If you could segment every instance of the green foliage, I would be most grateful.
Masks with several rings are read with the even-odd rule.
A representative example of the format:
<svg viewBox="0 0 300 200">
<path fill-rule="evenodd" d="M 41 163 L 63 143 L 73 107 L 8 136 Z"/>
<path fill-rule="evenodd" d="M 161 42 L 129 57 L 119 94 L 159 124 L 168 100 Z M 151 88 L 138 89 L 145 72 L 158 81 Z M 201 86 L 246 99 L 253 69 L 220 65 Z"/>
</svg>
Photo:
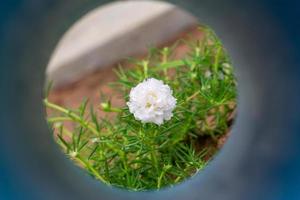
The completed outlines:
<svg viewBox="0 0 300 200">
<path fill-rule="evenodd" d="M 118 81 L 112 84 L 115 89 L 121 91 L 127 102 L 130 89 L 147 78 L 151 77 L 162 80 L 172 88 L 174 97 L 178 100 L 172 119 L 160 126 L 148 123 L 144 124 L 136 120 L 126 106 L 119 108 L 113 107 L 109 101 L 101 102 L 102 110 L 108 113 L 114 113 L 114 119 L 107 118 L 99 119 L 93 107 L 88 108 L 88 101 L 83 101 L 82 105 L 76 110 L 67 109 L 54 104 L 45 99 L 44 103 L 47 108 L 55 112 L 54 116 L 49 116 L 48 121 L 56 134 L 57 141 L 68 155 L 79 165 L 84 168 L 94 177 L 110 185 L 136 190 L 158 189 L 162 187 L 175 184 L 191 176 L 204 168 L 208 160 L 206 156 L 207 151 L 206 146 L 199 146 L 199 141 L 204 136 L 216 139 L 227 132 L 229 128 L 229 118 L 236 106 L 236 81 L 234 77 L 230 61 L 221 43 L 210 29 L 201 27 L 201 31 L 205 33 L 203 38 L 189 45 L 189 53 L 182 59 L 173 59 L 173 47 L 167 47 L 160 49 L 150 49 L 148 57 L 144 60 L 132 60 L 133 67 L 129 69 L 120 68 L 115 72 L 118 76 Z M 63 123 L 67 121 L 72 121 L 76 126 L 70 132 Z"/>
</svg>

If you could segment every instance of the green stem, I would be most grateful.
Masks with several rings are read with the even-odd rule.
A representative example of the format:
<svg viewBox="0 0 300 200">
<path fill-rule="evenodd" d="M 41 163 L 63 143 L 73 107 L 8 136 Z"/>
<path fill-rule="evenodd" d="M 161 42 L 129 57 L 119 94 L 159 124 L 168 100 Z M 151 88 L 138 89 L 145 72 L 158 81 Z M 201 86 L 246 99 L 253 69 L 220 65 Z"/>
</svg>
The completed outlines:
<svg viewBox="0 0 300 200">
<path fill-rule="evenodd" d="M 97 170 L 92 167 L 89 162 L 85 161 L 82 157 L 81 159 L 81 156 L 77 155 L 74 159 L 77 161 L 86 168 L 90 171 L 91 171 L 94 176 L 99 180 L 108 185 L 110 184 L 99 174 Z"/>
<path fill-rule="evenodd" d="M 162 52 L 162 64 L 164 64 L 168 62 L 168 59 L 169 49 L 165 47 Z M 163 69 L 165 77 L 168 78 L 167 73 L 167 68 L 165 68 Z"/>
<path fill-rule="evenodd" d="M 197 91 L 193 94 L 177 105 L 179 106 L 188 102 L 194 98 L 201 93 L 200 89 L 199 91 Z"/>
<path fill-rule="evenodd" d="M 151 156 L 152 164 L 155 168 L 157 172 L 158 170 L 158 163 L 157 158 L 155 152 L 157 150 L 153 149 L 151 151 Z"/>
<path fill-rule="evenodd" d="M 55 104 L 51 103 L 46 99 L 44 99 L 44 102 L 45 106 L 52 109 L 60 112 L 66 115 L 71 119 L 76 122 L 78 122 L 84 127 L 88 129 L 96 135 L 100 134 L 98 132 L 98 131 L 87 122 L 83 120 L 80 116 L 69 110 Z"/>
<path fill-rule="evenodd" d="M 72 121 L 72 119 L 68 117 L 51 117 L 46 120 L 51 123 L 59 122 L 68 121 Z"/>
<path fill-rule="evenodd" d="M 144 71 L 144 77 L 145 79 L 148 78 L 148 66 L 149 62 L 147 61 L 143 61 L 142 63 Z"/>
<path fill-rule="evenodd" d="M 112 112 L 118 112 L 119 113 L 123 111 L 123 110 L 119 108 L 111 107 L 110 110 Z"/>
<path fill-rule="evenodd" d="M 188 97 L 185 101 L 186 102 L 187 102 L 194 98 L 199 94 L 200 94 L 200 90 L 196 92 L 192 95 Z"/>
<path fill-rule="evenodd" d="M 174 60 L 176 61 L 172 61 L 157 65 L 153 70 L 155 71 L 159 71 L 163 69 L 163 70 L 171 68 L 175 68 L 178 67 L 186 65 L 184 64 L 186 63 L 182 60 Z"/>
<path fill-rule="evenodd" d="M 215 61 L 213 67 L 214 65 L 214 70 L 217 75 L 218 69 L 219 61 L 221 53 L 222 48 L 220 45 L 217 50 L 216 56 L 215 57 Z"/>
<path fill-rule="evenodd" d="M 64 127 L 63 130 L 63 132 L 67 137 L 72 138 L 73 137 L 73 133 L 69 131 L 69 130 Z"/>
<path fill-rule="evenodd" d="M 152 144 L 150 144 L 151 148 L 151 153 L 150 153 L 153 166 L 154 166 L 157 172 L 159 171 L 158 160 L 157 161 L 156 149 L 152 147 L 154 147 L 154 145 Z M 153 134 L 153 140 L 156 136 L 156 133 L 158 132 L 154 131 Z"/>
<path fill-rule="evenodd" d="M 162 178 L 163 178 L 165 174 L 171 167 L 169 164 L 168 166 L 164 166 L 162 171 L 158 179 L 157 186 L 158 189 L 162 188 L 161 187 Z"/>
</svg>

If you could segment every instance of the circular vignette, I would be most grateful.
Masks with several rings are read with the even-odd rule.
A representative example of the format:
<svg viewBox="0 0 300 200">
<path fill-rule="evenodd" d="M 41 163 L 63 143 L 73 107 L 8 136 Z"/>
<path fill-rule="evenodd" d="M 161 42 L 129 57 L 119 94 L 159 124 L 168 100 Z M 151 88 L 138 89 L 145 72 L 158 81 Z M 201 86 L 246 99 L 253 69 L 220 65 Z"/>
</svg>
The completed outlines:
<svg viewBox="0 0 300 200">
<path fill-rule="evenodd" d="M 293 114 L 299 110 L 299 97 L 295 92 L 299 83 L 295 49 L 286 38 L 287 34 L 276 24 L 275 9 L 270 1 L 256 1 L 257 6 L 238 3 L 232 0 L 221 6 L 219 1 L 173 1 L 190 10 L 218 33 L 232 57 L 239 81 L 239 111 L 232 137 L 216 159 L 205 172 L 178 186 L 157 192 L 133 193 L 109 188 L 94 181 L 85 176 L 60 154 L 53 146 L 43 116 L 40 94 L 42 90 L 44 69 L 35 66 L 46 66 L 46 62 L 51 50 L 62 33 L 66 24 L 71 24 L 77 16 L 82 14 L 92 7 L 98 5 L 99 1 L 74 1 L 70 4 L 56 0 L 48 4 L 42 2 L 38 4 L 26 4 L 15 13 L 17 17 L 8 22 L 16 26 L 10 26 L 5 32 L 3 43 L 5 51 L 1 50 L 1 66 L 11 66 L 1 68 L 1 90 L 5 95 L 1 100 L 5 106 L 1 115 L 3 137 L 1 141 L 1 155 L 3 180 L 7 180 L 5 187 L 1 185 L 1 196 L 5 199 L 14 199 L 22 197 L 26 199 L 84 199 L 168 199 L 221 199 L 283 199 L 283 192 L 288 192 L 294 200 L 299 194 L 292 185 L 299 185 L 299 176 L 293 176 L 299 166 L 299 136 L 295 136 L 300 127 L 296 121 L 300 114 Z M 15 1 L 19 6 L 26 1 Z M 247 17 L 245 13 L 257 13 Z M 288 9 L 281 14 L 287 16 Z M 36 32 L 41 33 L 40 37 L 36 37 Z M 271 7 L 263 7 L 264 3 Z M 26 17 L 20 13 L 27 13 Z M 291 36 L 296 32 L 291 31 Z M 33 28 L 28 29 L 25 25 Z M 283 62 L 286 67 L 282 67 Z M 293 160 L 293 165 L 289 161 Z"/>
</svg>

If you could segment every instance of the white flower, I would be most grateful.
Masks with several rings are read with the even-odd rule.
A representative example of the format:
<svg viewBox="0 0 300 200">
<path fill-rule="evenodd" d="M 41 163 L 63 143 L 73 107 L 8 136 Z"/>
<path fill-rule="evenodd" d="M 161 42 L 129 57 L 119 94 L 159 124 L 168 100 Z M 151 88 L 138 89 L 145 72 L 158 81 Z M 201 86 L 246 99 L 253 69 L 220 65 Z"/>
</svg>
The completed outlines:
<svg viewBox="0 0 300 200">
<path fill-rule="evenodd" d="M 166 120 L 170 120 L 173 115 L 172 112 L 176 105 L 176 99 L 172 95 L 172 91 L 169 86 L 164 84 L 163 81 L 153 78 L 149 78 L 140 83 L 135 87 L 131 89 L 129 97 L 131 98 L 127 104 L 131 113 L 133 113 L 135 118 L 145 123 L 151 122 L 160 125 Z"/>
</svg>

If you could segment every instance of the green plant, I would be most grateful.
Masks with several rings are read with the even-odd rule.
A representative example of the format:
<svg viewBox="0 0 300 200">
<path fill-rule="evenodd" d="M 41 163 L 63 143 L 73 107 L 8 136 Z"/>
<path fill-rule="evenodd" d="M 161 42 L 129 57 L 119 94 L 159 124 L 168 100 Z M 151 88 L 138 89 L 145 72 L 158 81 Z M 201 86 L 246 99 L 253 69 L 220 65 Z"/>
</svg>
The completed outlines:
<svg viewBox="0 0 300 200">
<path fill-rule="evenodd" d="M 47 119 L 52 128 L 58 143 L 63 148 L 64 152 L 80 166 L 84 168 L 95 178 L 110 185 L 136 190 L 158 189 L 165 186 L 175 184 L 191 176 L 204 168 L 211 157 L 206 145 L 200 145 L 200 141 L 204 138 L 208 138 L 214 141 L 227 132 L 230 125 L 229 119 L 236 106 L 236 82 L 230 60 L 220 41 L 211 30 L 205 27 L 199 27 L 200 31 L 205 33 L 203 38 L 189 45 L 189 53 L 182 59 L 174 59 L 172 55 L 174 47 L 166 47 L 161 49 L 151 48 L 147 58 L 143 60 L 131 60 L 134 66 L 129 69 L 119 68 L 116 72 L 119 81 L 111 84 L 114 89 L 119 91 L 128 102 L 130 89 L 149 77 L 158 79 L 169 85 L 177 102 L 172 118 L 161 125 L 150 123 L 143 123 L 135 119 L 127 106 L 120 108 L 114 107 L 108 99 L 101 103 L 101 109 L 108 113 L 110 117 L 105 116 L 100 119 L 95 109 L 84 100 L 77 110 L 68 109 L 52 103 L 45 97 L 44 104 L 52 113 Z M 75 125 L 74 129 L 70 130 L 64 125 L 67 120 Z"/>
</svg>

